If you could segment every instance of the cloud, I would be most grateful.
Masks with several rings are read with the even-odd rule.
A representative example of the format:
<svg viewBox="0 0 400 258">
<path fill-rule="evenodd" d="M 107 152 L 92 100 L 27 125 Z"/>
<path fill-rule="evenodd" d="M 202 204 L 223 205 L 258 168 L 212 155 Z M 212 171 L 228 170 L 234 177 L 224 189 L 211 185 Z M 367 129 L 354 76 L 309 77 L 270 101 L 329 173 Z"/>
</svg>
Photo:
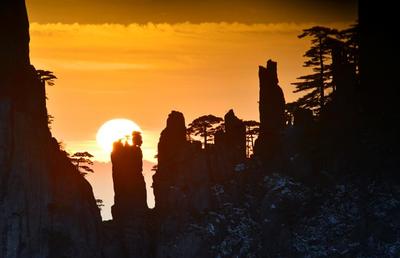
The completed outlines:
<svg viewBox="0 0 400 258">
<path fill-rule="evenodd" d="M 67 60 L 45 59 L 36 59 L 40 63 L 46 63 L 59 68 L 72 70 L 91 71 L 101 71 L 124 70 L 142 70 L 151 68 L 151 66 L 147 64 L 124 63 L 104 62 L 87 61 L 71 60 Z"/>
<path fill-rule="evenodd" d="M 37 61 L 57 68 L 79 70 L 110 70 L 155 69 L 159 68 L 166 69 L 197 68 L 205 57 L 214 57 L 232 49 L 243 48 L 246 44 L 252 47 L 256 44 L 268 44 L 268 39 L 272 35 L 277 41 L 288 40 L 285 44 L 290 44 L 303 29 L 312 26 L 313 24 L 279 23 L 275 24 L 256 24 L 222 23 L 205 23 L 195 24 L 189 23 L 169 24 L 165 23 L 159 24 L 148 23 L 144 25 L 138 24 L 123 25 L 119 24 L 104 24 L 98 25 L 82 24 L 43 24 L 33 23 L 30 28 L 32 41 L 33 57 L 41 57 Z M 329 24 L 338 27 L 343 27 L 343 23 Z"/>
<path fill-rule="evenodd" d="M 225 0 L 202 1 L 193 1 L 171 0 L 167 1 L 129 0 L 108 1 L 104 0 L 87 0 L 83 1 L 75 0 L 52 1 L 44 0 L 28 0 L 28 4 L 31 21 L 38 22 L 62 22 L 69 23 L 78 21 L 82 23 L 99 23 L 110 22 L 128 24 L 132 22 L 144 23 L 149 22 L 167 22 L 172 23 L 189 21 L 194 23 L 203 22 L 217 22 L 221 21 L 251 23 L 282 22 L 293 21 L 297 22 L 314 21 L 318 22 L 354 19 L 357 14 L 357 0 L 330 1 L 306 0 L 285 0 L 277 1 L 255 0 L 232 0 L 227 4 Z"/>
</svg>

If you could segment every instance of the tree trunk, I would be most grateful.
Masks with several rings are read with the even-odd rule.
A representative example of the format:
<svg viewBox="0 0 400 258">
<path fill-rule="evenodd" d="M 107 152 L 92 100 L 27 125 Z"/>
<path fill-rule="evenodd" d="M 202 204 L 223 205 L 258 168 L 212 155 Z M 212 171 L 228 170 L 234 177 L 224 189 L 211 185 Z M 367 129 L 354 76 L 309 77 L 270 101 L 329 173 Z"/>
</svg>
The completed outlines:
<svg viewBox="0 0 400 258">
<path fill-rule="evenodd" d="M 208 148 L 207 147 L 207 130 L 206 126 L 203 127 L 204 141 L 204 149 Z"/>
<path fill-rule="evenodd" d="M 319 37 L 319 51 L 320 69 L 320 86 L 319 84 L 320 90 L 320 109 L 322 110 L 324 106 L 324 77 L 323 79 L 324 73 L 324 69 L 322 47 L 322 39 L 323 38 Z"/>
</svg>

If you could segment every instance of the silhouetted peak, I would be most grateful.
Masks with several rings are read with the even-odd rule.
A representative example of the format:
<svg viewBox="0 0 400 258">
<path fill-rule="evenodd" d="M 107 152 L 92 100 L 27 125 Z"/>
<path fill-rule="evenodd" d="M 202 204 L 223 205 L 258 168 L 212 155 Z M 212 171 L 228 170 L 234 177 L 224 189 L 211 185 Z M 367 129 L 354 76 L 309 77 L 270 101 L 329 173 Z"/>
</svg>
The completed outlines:
<svg viewBox="0 0 400 258">
<path fill-rule="evenodd" d="M 231 109 L 224 117 L 225 129 L 226 135 L 228 139 L 228 141 L 234 141 L 236 145 L 237 144 L 245 146 L 245 131 L 246 131 L 244 122 L 236 116 L 233 110 Z"/>
<path fill-rule="evenodd" d="M 186 142 L 186 129 L 184 115 L 180 112 L 176 111 L 172 111 L 168 116 L 167 120 L 167 124 L 166 128 L 162 131 L 158 148 L 159 148 L 159 155 L 169 155 L 166 153 L 171 151 L 170 148 L 175 148 L 181 145 Z"/>
<path fill-rule="evenodd" d="M 269 81 L 273 84 L 276 84 L 280 81 L 278 81 L 277 70 L 277 62 L 271 61 L 273 60 L 268 60 L 267 63 L 266 67 L 260 66 L 259 67 L 259 72 L 260 84 L 263 84 L 264 81 Z"/>
<path fill-rule="evenodd" d="M 142 173 L 143 165 L 143 157 L 140 145 L 142 144 L 142 140 L 140 132 L 133 132 L 133 146 L 128 144 L 124 144 L 120 141 L 115 142 L 113 148 L 111 155 L 115 196 L 114 201 L 114 205 L 112 208 L 113 218 L 119 221 L 141 212 L 146 208 L 146 198 L 145 185 Z M 132 209 L 136 209 L 134 213 Z"/>
<path fill-rule="evenodd" d="M 234 109 L 230 109 L 225 115 L 224 118 L 225 122 L 227 119 L 237 119 L 237 118 L 233 110 Z"/>
<path fill-rule="evenodd" d="M 230 130 L 232 126 L 236 126 L 241 124 L 243 123 L 242 120 L 237 117 L 232 109 L 228 111 L 229 112 L 225 114 L 224 119 L 225 123 L 225 127 L 226 131 L 228 131 Z"/>
<path fill-rule="evenodd" d="M 233 156 L 232 161 L 234 165 L 240 162 L 245 159 L 246 153 L 246 128 L 244 122 L 236 116 L 232 109 L 226 113 L 224 117 L 225 131 L 225 135 L 216 136 L 216 138 L 222 139 L 224 138 L 225 143 Z"/>
<path fill-rule="evenodd" d="M 0 73 L 3 73 L 21 66 L 30 65 L 29 56 L 29 23 L 24 0 L 2 0 L 0 3 L 0 22 L 2 25 L 0 28 L 1 41 L 0 42 L 0 61 L 1 59 L 0 68 L 1 66 Z"/>
<path fill-rule="evenodd" d="M 277 67 L 277 62 L 271 61 L 273 60 L 268 60 L 266 69 L 260 65 L 259 69 L 260 89 L 260 98 L 259 105 L 260 111 L 260 128 L 262 133 L 263 129 L 270 128 L 274 130 L 279 130 L 283 129 L 284 125 L 284 109 L 285 101 L 282 89 L 280 87 L 278 84 Z"/>
<path fill-rule="evenodd" d="M 285 125 L 285 101 L 283 92 L 278 84 L 277 67 L 277 63 L 271 60 L 268 60 L 266 68 L 259 65 L 259 72 L 260 92 L 259 101 L 260 123 L 260 134 L 255 147 L 255 152 L 261 155 L 274 152 L 278 147 L 279 136 Z"/>
<path fill-rule="evenodd" d="M 148 243 L 146 223 L 145 217 L 148 209 L 146 202 L 146 187 L 143 175 L 143 157 L 141 147 L 142 141 L 141 132 L 134 131 L 132 134 L 132 145 L 118 141 L 114 143 L 114 148 L 111 154 L 113 186 L 114 190 L 114 204 L 111 208 L 114 228 L 118 234 L 118 238 L 122 247 L 126 253 L 124 256 L 113 253 L 111 257 L 148 257 L 146 254 L 146 244 Z"/>
<path fill-rule="evenodd" d="M 173 131 L 177 132 L 184 133 L 186 134 L 186 130 L 185 121 L 183 113 L 177 111 L 173 111 L 168 115 L 167 124 L 167 129 Z"/>
</svg>

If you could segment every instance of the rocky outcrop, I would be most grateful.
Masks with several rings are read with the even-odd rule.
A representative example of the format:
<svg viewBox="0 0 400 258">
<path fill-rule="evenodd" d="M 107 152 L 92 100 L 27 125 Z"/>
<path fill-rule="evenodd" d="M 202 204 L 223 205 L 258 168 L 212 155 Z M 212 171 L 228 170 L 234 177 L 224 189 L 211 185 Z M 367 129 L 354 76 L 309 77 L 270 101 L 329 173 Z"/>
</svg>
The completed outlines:
<svg viewBox="0 0 400 258">
<path fill-rule="evenodd" d="M 106 232 L 106 237 L 115 235 L 119 242 L 111 244 L 106 248 L 108 252 L 112 246 L 122 254 L 122 257 L 148 257 L 148 252 L 149 240 L 148 233 L 147 220 L 148 210 L 146 200 L 146 185 L 142 174 L 143 166 L 143 157 L 141 149 L 142 140 L 140 132 L 133 132 L 132 139 L 132 146 L 126 143 L 118 142 L 114 143 L 113 150 L 111 156 L 113 175 L 114 190 L 115 194 L 114 199 L 114 203 L 112 210 L 113 221 L 108 224 L 112 224 Z M 115 257 L 113 251 L 106 254 L 107 257 Z"/>
<path fill-rule="evenodd" d="M 174 110 L 168 117 L 166 128 L 162 131 L 158 147 L 158 162 L 156 174 L 153 177 L 153 185 L 155 197 L 154 221 L 156 222 L 154 229 L 155 257 L 166 257 L 168 254 L 166 245 L 171 240 L 171 236 L 175 236 L 185 225 L 188 219 L 192 216 L 197 216 L 210 207 L 210 198 L 209 185 L 210 179 L 206 153 L 197 142 L 191 143 L 186 140 L 186 128 L 183 114 Z"/>
<path fill-rule="evenodd" d="M 234 153 L 235 159 L 237 163 L 242 162 L 246 157 L 246 128 L 244 122 L 236 116 L 233 110 L 229 110 L 229 112 L 224 116 L 225 134 L 226 144 Z"/>
<path fill-rule="evenodd" d="M 0 35 L 2 35 L 2 39 L 0 42 L 0 58 L 1 62 L 0 67 L 0 77 L 3 78 L 7 73 L 14 72 L 22 66 L 27 66 L 30 64 L 29 57 L 29 24 L 25 4 L 25 0 L 3 0 L 0 5 L 0 22 L 5 26 L 1 26 L 0 31 Z M 0 89 L 3 89 L 1 84 Z"/>
<path fill-rule="evenodd" d="M 181 211 L 182 213 L 189 212 L 199 212 L 210 207 L 209 198 L 209 191 L 208 187 L 211 182 L 223 182 L 233 176 L 235 167 L 237 165 L 244 162 L 246 158 L 246 130 L 243 121 L 236 117 L 232 109 L 225 116 L 225 130 L 218 132 L 215 136 L 215 145 L 210 145 L 205 149 L 201 149 L 201 143 L 195 141 L 191 142 L 186 140 L 186 130 L 185 121 L 182 113 L 176 111 L 172 111 L 167 120 L 167 125 L 161 134 L 158 146 L 158 165 L 157 172 L 154 176 L 154 181 L 153 185 L 156 199 L 156 210 L 160 213 L 164 213 L 168 210 Z"/>
<path fill-rule="evenodd" d="M 177 184 L 179 178 L 183 177 L 185 172 L 182 169 L 182 163 L 188 144 L 186 140 L 186 127 L 184 117 L 182 113 L 173 110 L 168 117 L 166 127 L 161 133 L 158 145 L 158 150 L 157 159 L 158 157 L 157 171 L 153 178 L 153 185 L 155 197 L 156 209 L 159 213 L 163 213 L 171 207 L 171 201 L 172 201 L 168 195 L 174 185 Z"/>
<path fill-rule="evenodd" d="M 234 171 L 237 166 L 244 163 L 246 159 L 246 128 L 244 122 L 236 116 L 233 110 L 229 110 L 224 117 L 224 129 L 216 133 L 215 138 L 215 145 L 208 154 L 211 173 L 210 173 L 214 182 L 222 183 L 234 175 Z"/>
<path fill-rule="evenodd" d="M 157 171 L 153 178 L 153 186 L 155 195 L 156 207 L 156 212 L 161 216 L 165 216 L 171 213 L 184 214 L 188 212 L 197 212 L 202 210 L 208 206 L 207 187 L 209 180 L 208 168 L 207 164 L 206 153 L 201 149 L 201 145 L 195 143 L 191 143 L 186 140 L 186 129 L 184 117 L 182 113 L 173 110 L 168 116 L 166 128 L 162 131 L 158 147 L 158 160 Z"/>
<path fill-rule="evenodd" d="M 45 98 L 45 84 L 38 79 L 36 69 L 29 64 L 28 45 L 29 40 L 28 29 L 28 24 L 24 1 L 20 0 L 16 1 L 7 0 L 0 3 L 0 21 L 6 25 L 1 28 L 2 38 L 0 45 L 0 178 L 0 257 L 9 258 L 76 257 L 101 257 L 101 219 L 99 210 L 96 204 L 90 184 L 81 176 L 79 172 L 70 162 L 66 153 L 61 150 L 56 140 L 52 138 L 48 126 Z"/>
<path fill-rule="evenodd" d="M 146 188 L 144 178 L 142 174 L 143 160 L 142 162 L 143 157 L 142 152 L 140 147 L 141 143 L 141 138 L 140 133 L 136 133 L 140 139 L 132 145 L 126 144 L 125 145 L 121 142 L 114 143 L 113 151 L 111 155 L 114 189 L 115 194 L 114 197 L 114 203 L 112 210 L 113 220 L 117 222 L 122 222 L 130 217 L 133 217 L 142 215 L 147 211 L 146 196 Z"/>
<path fill-rule="evenodd" d="M 277 63 L 269 59 L 266 67 L 259 66 L 259 76 L 260 90 L 259 103 L 260 125 L 260 133 L 255 145 L 255 154 L 262 157 L 265 161 L 279 154 L 280 149 L 281 134 L 285 124 L 285 101 L 282 89 L 278 86 Z"/>
<path fill-rule="evenodd" d="M 166 164 L 168 165 L 168 160 L 170 160 L 180 152 L 187 142 L 186 137 L 186 130 L 185 121 L 184 117 L 182 113 L 177 111 L 173 111 L 168 115 L 166 127 L 161 133 L 160 138 L 158 145 L 158 155 L 157 157 L 161 167 Z"/>
<path fill-rule="evenodd" d="M 181 112 L 173 111 L 168 116 L 166 127 L 161 133 L 158 145 L 158 150 L 157 159 L 158 157 L 157 172 L 153 178 L 154 184 L 153 182 L 157 210 L 160 211 L 166 210 L 169 205 L 169 199 L 167 194 L 171 189 L 169 188 L 177 183 L 178 178 L 182 177 L 184 174 L 181 163 L 184 155 L 185 149 L 187 149 L 188 143 L 186 139 L 186 128 L 184 116 Z"/>
</svg>

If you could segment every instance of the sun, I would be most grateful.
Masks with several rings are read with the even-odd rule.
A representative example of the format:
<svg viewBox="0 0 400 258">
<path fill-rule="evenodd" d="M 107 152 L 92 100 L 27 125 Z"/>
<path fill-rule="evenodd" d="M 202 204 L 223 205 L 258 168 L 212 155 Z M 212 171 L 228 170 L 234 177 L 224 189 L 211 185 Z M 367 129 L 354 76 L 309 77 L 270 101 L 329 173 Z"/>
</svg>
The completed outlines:
<svg viewBox="0 0 400 258">
<path fill-rule="evenodd" d="M 142 132 L 141 128 L 137 124 L 131 120 L 127 119 L 113 119 L 104 123 L 99 129 L 97 133 L 96 138 L 97 144 L 101 147 L 104 152 L 108 153 L 112 153 L 113 144 L 115 141 L 128 139 L 128 143 L 133 131 L 137 131 Z"/>
</svg>

